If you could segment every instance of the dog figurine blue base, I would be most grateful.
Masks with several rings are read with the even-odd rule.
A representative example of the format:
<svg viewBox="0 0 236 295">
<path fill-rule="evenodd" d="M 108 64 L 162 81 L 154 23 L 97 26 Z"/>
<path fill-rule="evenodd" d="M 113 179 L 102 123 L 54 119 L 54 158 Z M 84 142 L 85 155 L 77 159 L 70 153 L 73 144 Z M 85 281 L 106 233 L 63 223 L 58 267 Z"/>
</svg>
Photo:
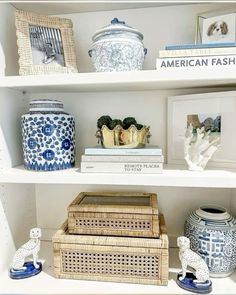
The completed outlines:
<svg viewBox="0 0 236 295">
<path fill-rule="evenodd" d="M 27 268 L 24 270 L 18 270 L 10 269 L 9 274 L 10 278 L 13 279 L 21 279 L 28 278 L 34 276 L 38 274 L 42 271 L 42 264 L 41 262 L 37 262 L 39 268 L 35 268 L 33 262 L 32 261 L 28 262 L 25 262 L 23 266 Z"/>
<path fill-rule="evenodd" d="M 188 272 L 187 271 L 186 276 L 182 281 L 178 279 L 183 275 L 180 273 L 178 274 L 176 282 L 178 286 L 188 291 L 195 293 L 203 294 L 207 294 L 211 292 L 212 290 L 212 282 L 209 280 L 203 283 L 198 283 L 193 281 L 197 279 L 196 278 L 193 273 Z"/>
</svg>

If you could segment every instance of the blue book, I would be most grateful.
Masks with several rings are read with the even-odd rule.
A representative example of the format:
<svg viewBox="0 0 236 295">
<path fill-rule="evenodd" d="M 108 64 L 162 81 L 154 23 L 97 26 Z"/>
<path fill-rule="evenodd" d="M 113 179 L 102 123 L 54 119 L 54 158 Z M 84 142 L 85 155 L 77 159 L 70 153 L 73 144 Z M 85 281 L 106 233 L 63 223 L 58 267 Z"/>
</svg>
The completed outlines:
<svg viewBox="0 0 236 295">
<path fill-rule="evenodd" d="M 236 43 L 234 42 L 229 42 L 227 43 L 220 43 L 202 44 L 186 44 L 180 45 L 182 44 L 176 45 L 169 45 L 165 46 L 165 50 L 170 50 L 193 49 L 210 48 L 214 48 L 231 47 L 235 47 L 236 45 Z"/>
<path fill-rule="evenodd" d="M 162 150 L 160 147 L 156 146 L 148 146 L 144 148 L 103 148 L 99 146 L 100 147 L 97 147 L 85 148 L 85 155 L 137 155 L 154 155 L 161 156 L 162 154 Z"/>
</svg>

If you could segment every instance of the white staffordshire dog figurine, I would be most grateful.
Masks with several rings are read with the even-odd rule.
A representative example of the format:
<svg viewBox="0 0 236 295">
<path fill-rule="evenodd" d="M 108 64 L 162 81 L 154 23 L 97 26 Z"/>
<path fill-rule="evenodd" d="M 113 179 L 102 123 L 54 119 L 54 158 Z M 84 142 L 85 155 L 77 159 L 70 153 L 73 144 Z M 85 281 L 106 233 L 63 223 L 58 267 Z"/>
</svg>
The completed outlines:
<svg viewBox="0 0 236 295">
<path fill-rule="evenodd" d="M 190 239 L 184 236 L 182 236 L 177 238 L 177 244 L 179 248 L 179 258 L 181 262 L 182 268 L 182 274 L 179 278 L 180 281 L 183 281 L 186 276 L 187 267 L 189 266 L 193 268 L 195 271 L 196 280 L 193 281 L 196 283 L 204 283 L 208 281 L 209 281 L 209 271 L 208 267 L 206 263 L 201 256 L 194 252 L 190 249 Z"/>
</svg>

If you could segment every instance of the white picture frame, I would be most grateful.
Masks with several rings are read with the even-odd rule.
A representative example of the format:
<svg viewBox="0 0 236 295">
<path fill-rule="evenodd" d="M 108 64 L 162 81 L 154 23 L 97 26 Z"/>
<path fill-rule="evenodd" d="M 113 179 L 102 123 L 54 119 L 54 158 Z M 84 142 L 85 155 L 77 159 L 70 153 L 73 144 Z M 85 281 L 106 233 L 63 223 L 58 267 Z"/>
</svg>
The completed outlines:
<svg viewBox="0 0 236 295">
<path fill-rule="evenodd" d="M 220 148 L 215 153 L 212 158 L 208 163 L 208 166 L 217 167 L 236 168 L 236 137 L 232 137 L 232 132 L 236 115 L 236 91 L 230 91 L 226 92 L 220 92 L 197 94 L 174 96 L 168 97 L 168 116 L 167 129 L 168 133 L 167 138 L 167 164 L 186 164 L 184 157 L 184 138 L 187 125 L 187 116 L 194 114 L 220 114 L 221 118 L 221 128 L 220 139 L 221 137 Z"/>
<path fill-rule="evenodd" d="M 202 28 L 202 44 L 221 43 L 231 43 L 236 42 L 236 13 L 230 13 L 228 14 L 218 15 L 213 17 L 205 18 L 203 19 Z"/>
</svg>

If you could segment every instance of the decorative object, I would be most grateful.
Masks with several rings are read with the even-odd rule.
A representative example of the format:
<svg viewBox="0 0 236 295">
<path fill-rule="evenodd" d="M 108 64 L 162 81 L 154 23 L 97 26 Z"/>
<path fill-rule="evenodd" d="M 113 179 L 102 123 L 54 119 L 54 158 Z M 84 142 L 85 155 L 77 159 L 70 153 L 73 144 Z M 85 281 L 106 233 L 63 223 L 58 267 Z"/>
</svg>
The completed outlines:
<svg viewBox="0 0 236 295">
<path fill-rule="evenodd" d="M 210 142 L 212 142 L 217 138 L 217 145 L 220 144 L 220 148 L 213 154 L 207 165 L 212 167 L 221 167 L 236 168 L 236 141 L 232 140 L 232 127 L 234 123 L 236 115 L 236 111 L 235 107 L 236 101 L 236 91 L 228 91 L 226 92 L 219 92 L 174 96 L 168 98 L 168 124 L 167 128 L 168 136 L 167 163 L 170 164 L 184 164 L 186 163 L 184 159 L 185 155 L 184 146 L 186 127 L 190 124 L 192 124 L 194 134 L 197 134 L 196 129 L 204 127 L 205 132 L 212 131 L 208 134 Z"/>
<path fill-rule="evenodd" d="M 70 168 L 74 166 L 75 158 L 75 122 L 74 117 L 64 112 L 63 106 L 62 102 L 55 100 L 46 100 L 43 99 L 39 100 L 31 100 L 29 113 L 22 116 L 22 130 L 23 142 L 24 164 L 25 168 L 31 170 L 36 170 L 49 171 Z"/>
<path fill-rule="evenodd" d="M 206 132 L 204 126 L 200 128 L 196 128 L 196 133 L 194 133 L 194 129 L 191 123 L 190 123 L 186 130 L 184 142 L 184 151 L 185 159 L 188 165 L 189 170 L 196 171 L 203 171 L 207 163 L 217 149 L 219 145 L 220 138 L 218 134 L 218 136 L 210 139 L 211 130 Z"/>
<path fill-rule="evenodd" d="M 163 216 L 161 214 L 160 219 L 160 239 L 125 237 L 120 237 L 88 235 L 72 235 L 68 233 L 68 226 L 66 221 L 53 237 L 54 265 L 54 271 L 55 277 L 59 278 L 104 281 L 108 281 L 145 284 L 164 285 L 168 285 L 168 262 L 169 256 L 168 249 L 169 245 Z"/>
<path fill-rule="evenodd" d="M 143 65 L 144 60 L 147 50 L 144 46 L 142 42 L 143 36 L 140 32 L 133 28 L 127 25 L 123 21 L 119 21 L 116 17 L 111 22 L 111 24 L 95 32 L 92 38 L 93 42 L 92 46 L 88 53 L 92 60 L 94 67 L 97 72 L 116 71 L 124 71 L 141 70 Z"/>
<path fill-rule="evenodd" d="M 159 237 L 160 233 L 157 203 L 157 195 L 149 193 L 131 193 L 117 192 L 113 193 L 89 192 L 82 192 L 77 197 L 68 207 L 68 230 L 70 234 L 78 234 L 118 236 L 145 237 Z"/>
<path fill-rule="evenodd" d="M 150 128 L 149 126 L 147 127 L 136 122 L 135 118 L 131 117 L 126 117 L 123 121 L 119 119 L 113 119 L 109 116 L 103 116 L 98 119 L 97 124 L 98 130 L 95 135 L 98 139 L 98 143 L 101 142 L 102 147 L 107 148 L 140 148 L 145 147 L 146 142 L 149 143 L 149 139 L 151 135 L 149 130 Z"/>
<path fill-rule="evenodd" d="M 42 268 L 42 263 L 38 261 L 38 252 L 40 251 L 40 247 L 41 229 L 39 228 L 34 228 L 30 230 L 30 240 L 19 248 L 14 255 L 9 274 L 12 279 L 21 279 L 30 277 L 36 275 L 41 272 Z M 31 255 L 32 255 L 33 259 L 33 261 L 29 261 L 25 262 L 26 258 Z"/>
<path fill-rule="evenodd" d="M 209 268 L 210 276 L 215 277 L 225 277 L 231 274 L 236 266 L 236 219 L 231 216 L 224 207 L 213 205 L 205 205 L 190 214 L 185 224 L 185 234 L 190 240 L 192 250 L 200 254 L 203 259 L 205 260 Z"/>
<path fill-rule="evenodd" d="M 207 44 L 211 45 L 212 44 L 223 44 L 232 43 L 232 47 L 236 40 L 236 13 L 234 12 L 229 13 L 229 11 L 225 12 L 221 11 L 212 11 L 199 14 L 197 17 L 195 43 Z"/>
<path fill-rule="evenodd" d="M 190 239 L 184 236 L 182 236 L 177 238 L 177 244 L 179 248 L 179 258 L 181 262 L 182 272 L 178 274 L 177 279 L 177 284 L 182 288 L 191 292 L 199 293 L 204 294 L 211 292 L 212 288 L 212 283 L 209 279 L 209 271 L 208 267 L 206 263 L 201 256 L 190 249 Z M 194 274 L 186 271 L 189 266 L 194 270 Z"/>
<path fill-rule="evenodd" d="M 15 14 L 16 20 L 16 29 L 19 58 L 19 64 L 20 68 L 19 75 L 66 73 L 70 73 L 77 72 L 76 58 L 72 27 L 73 25 L 71 20 L 63 18 L 39 15 L 29 12 L 16 10 Z"/>
</svg>

